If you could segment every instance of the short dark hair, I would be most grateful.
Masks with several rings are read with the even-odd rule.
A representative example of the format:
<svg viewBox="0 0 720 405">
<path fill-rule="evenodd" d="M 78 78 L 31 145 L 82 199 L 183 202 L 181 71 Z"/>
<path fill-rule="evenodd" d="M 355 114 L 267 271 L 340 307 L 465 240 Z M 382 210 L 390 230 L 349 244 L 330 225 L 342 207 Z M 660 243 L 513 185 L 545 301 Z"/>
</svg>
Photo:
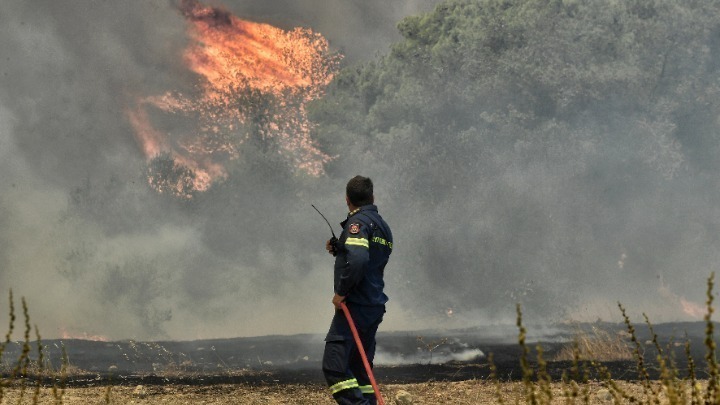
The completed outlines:
<svg viewBox="0 0 720 405">
<path fill-rule="evenodd" d="M 351 204 L 357 207 L 360 207 L 366 205 L 373 204 L 374 202 L 373 184 L 371 179 L 369 178 L 358 175 L 349 180 L 346 187 L 346 194 Z"/>
</svg>

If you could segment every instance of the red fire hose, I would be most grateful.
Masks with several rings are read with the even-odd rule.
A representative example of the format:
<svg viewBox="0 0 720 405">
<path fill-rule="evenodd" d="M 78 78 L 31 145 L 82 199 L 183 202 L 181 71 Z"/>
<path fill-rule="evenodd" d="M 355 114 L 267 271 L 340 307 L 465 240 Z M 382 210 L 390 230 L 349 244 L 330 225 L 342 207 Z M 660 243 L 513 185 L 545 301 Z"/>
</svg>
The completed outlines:
<svg viewBox="0 0 720 405">
<path fill-rule="evenodd" d="M 374 394 L 377 400 L 377 405 L 383 405 L 385 404 L 380 392 L 379 388 L 374 378 L 371 367 L 367 358 L 363 345 L 349 311 L 345 303 L 341 301 L 340 306 L 344 313 L 350 327 L 357 347 L 360 354 L 369 379 L 374 390 Z"/>
</svg>

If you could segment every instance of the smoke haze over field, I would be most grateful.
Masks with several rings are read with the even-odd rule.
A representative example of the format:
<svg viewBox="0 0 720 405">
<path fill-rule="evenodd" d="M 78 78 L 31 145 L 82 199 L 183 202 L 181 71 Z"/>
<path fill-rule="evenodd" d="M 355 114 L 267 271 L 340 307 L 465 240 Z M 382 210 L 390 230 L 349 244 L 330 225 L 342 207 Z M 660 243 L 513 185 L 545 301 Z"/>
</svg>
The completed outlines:
<svg viewBox="0 0 720 405">
<path fill-rule="evenodd" d="M 344 183 L 356 173 L 374 178 L 378 205 L 396 235 L 396 249 L 386 274 L 390 301 L 385 330 L 462 326 L 513 321 L 515 302 L 524 302 L 537 320 L 613 318 L 618 300 L 658 321 L 692 319 L 693 304 L 703 301 L 704 281 L 717 266 L 720 219 L 715 171 L 702 168 L 715 158 L 709 148 L 675 136 L 673 125 L 653 126 L 631 118 L 602 126 L 594 119 L 578 116 L 571 129 L 551 120 L 532 141 L 517 140 L 500 153 L 461 142 L 434 158 L 416 161 L 416 145 L 392 156 L 382 155 L 382 143 L 360 137 L 318 177 L 287 171 L 287 164 L 262 141 L 247 144 L 221 184 L 188 200 L 157 193 L 147 185 L 147 165 L 127 113 L 137 98 L 174 92 L 193 93 L 198 80 L 181 61 L 188 42 L 187 25 L 175 2 L 5 0 L 0 7 L 0 296 L 12 288 L 15 295 L 27 297 L 32 319 L 44 337 L 102 336 L 112 339 L 187 339 L 309 332 L 324 333 L 331 314 L 332 260 L 323 249 L 329 230 L 309 205 L 313 202 L 335 224 L 344 217 Z M 331 48 L 344 54 L 344 66 L 376 58 L 401 38 L 396 25 L 403 17 L 431 10 L 437 1 L 335 1 L 332 7 L 318 0 L 249 1 L 229 0 L 221 5 L 238 17 L 284 28 L 307 27 L 327 38 Z M 496 146 L 493 129 L 501 126 L 501 113 L 482 111 L 488 128 L 464 128 L 461 134 Z M 410 121 L 381 133 L 402 141 L 427 124 Z M 660 173 L 657 177 L 636 177 L 628 150 L 640 150 L 640 163 Z M 318 137 L 321 149 L 338 156 L 326 134 Z M 564 134 L 587 125 L 571 142 L 547 134 Z M 448 161 L 466 175 L 433 170 Z M 168 133 L 184 125 L 184 120 L 167 118 Z M 602 145 L 595 136 L 607 132 L 612 140 Z M 619 134 L 634 132 L 636 140 L 628 141 Z M 403 113 L 388 109 L 387 116 L 395 119 Z"/>
<path fill-rule="evenodd" d="M 0 163 L 2 167 L 0 205 L 0 284 L 4 296 L 11 287 L 16 296 L 25 296 L 44 337 L 97 335 L 112 338 L 197 338 L 324 330 L 326 321 L 315 314 L 328 308 L 331 260 L 322 253 L 327 230 L 309 205 L 312 201 L 337 223 L 343 214 L 342 182 L 319 180 L 314 191 L 295 189 L 273 172 L 272 161 L 265 169 L 254 162 L 230 179 L 226 191 L 187 202 L 154 193 L 144 178 L 146 163 L 125 113 L 135 97 L 189 90 L 197 83 L 180 58 L 187 41 L 187 25 L 174 2 L 29 2 L 11 0 L 0 3 Z M 399 6 L 379 2 L 338 2 L 331 8 L 312 1 L 231 2 L 222 5 L 241 18 L 278 25 L 282 28 L 307 27 L 321 33 L 349 60 L 369 57 L 399 37 L 395 24 L 405 15 L 429 6 L 431 1 L 411 1 Z"/>
</svg>

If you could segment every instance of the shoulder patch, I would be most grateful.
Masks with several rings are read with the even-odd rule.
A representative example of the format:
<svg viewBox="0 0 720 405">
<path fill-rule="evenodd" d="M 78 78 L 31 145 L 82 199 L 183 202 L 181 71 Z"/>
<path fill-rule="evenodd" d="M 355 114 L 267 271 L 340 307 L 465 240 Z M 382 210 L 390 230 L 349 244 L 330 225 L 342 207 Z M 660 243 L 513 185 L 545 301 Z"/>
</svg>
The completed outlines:
<svg viewBox="0 0 720 405">
<path fill-rule="evenodd" d="M 348 231 L 351 234 L 358 234 L 360 231 L 360 224 L 356 223 L 354 223 L 349 226 Z"/>
</svg>

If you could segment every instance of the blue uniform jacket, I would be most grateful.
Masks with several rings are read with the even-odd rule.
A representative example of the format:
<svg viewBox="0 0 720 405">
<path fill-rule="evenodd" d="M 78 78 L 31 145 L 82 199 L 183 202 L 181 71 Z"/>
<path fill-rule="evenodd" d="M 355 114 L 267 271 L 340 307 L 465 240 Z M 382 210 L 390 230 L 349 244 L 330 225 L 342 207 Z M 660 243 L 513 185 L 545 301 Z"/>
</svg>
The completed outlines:
<svg viewBox="0 0 720 405">
<path fill-rule="evenodd" d="M 338 241 L 338 253 L 336 257 L 334 269 L 334 287 L 337 294 L 345 297 L 347 302 L 360 305 L 373 306 L 383 305 L 389 300 L 384 291 L 384 270 L 392 250 L 393 238 L 389 227 L 379 214 L 375 205 L 366 205 L 350 213 L 347 219 L 341 223 L 343 230 Z"/>
</svg>

